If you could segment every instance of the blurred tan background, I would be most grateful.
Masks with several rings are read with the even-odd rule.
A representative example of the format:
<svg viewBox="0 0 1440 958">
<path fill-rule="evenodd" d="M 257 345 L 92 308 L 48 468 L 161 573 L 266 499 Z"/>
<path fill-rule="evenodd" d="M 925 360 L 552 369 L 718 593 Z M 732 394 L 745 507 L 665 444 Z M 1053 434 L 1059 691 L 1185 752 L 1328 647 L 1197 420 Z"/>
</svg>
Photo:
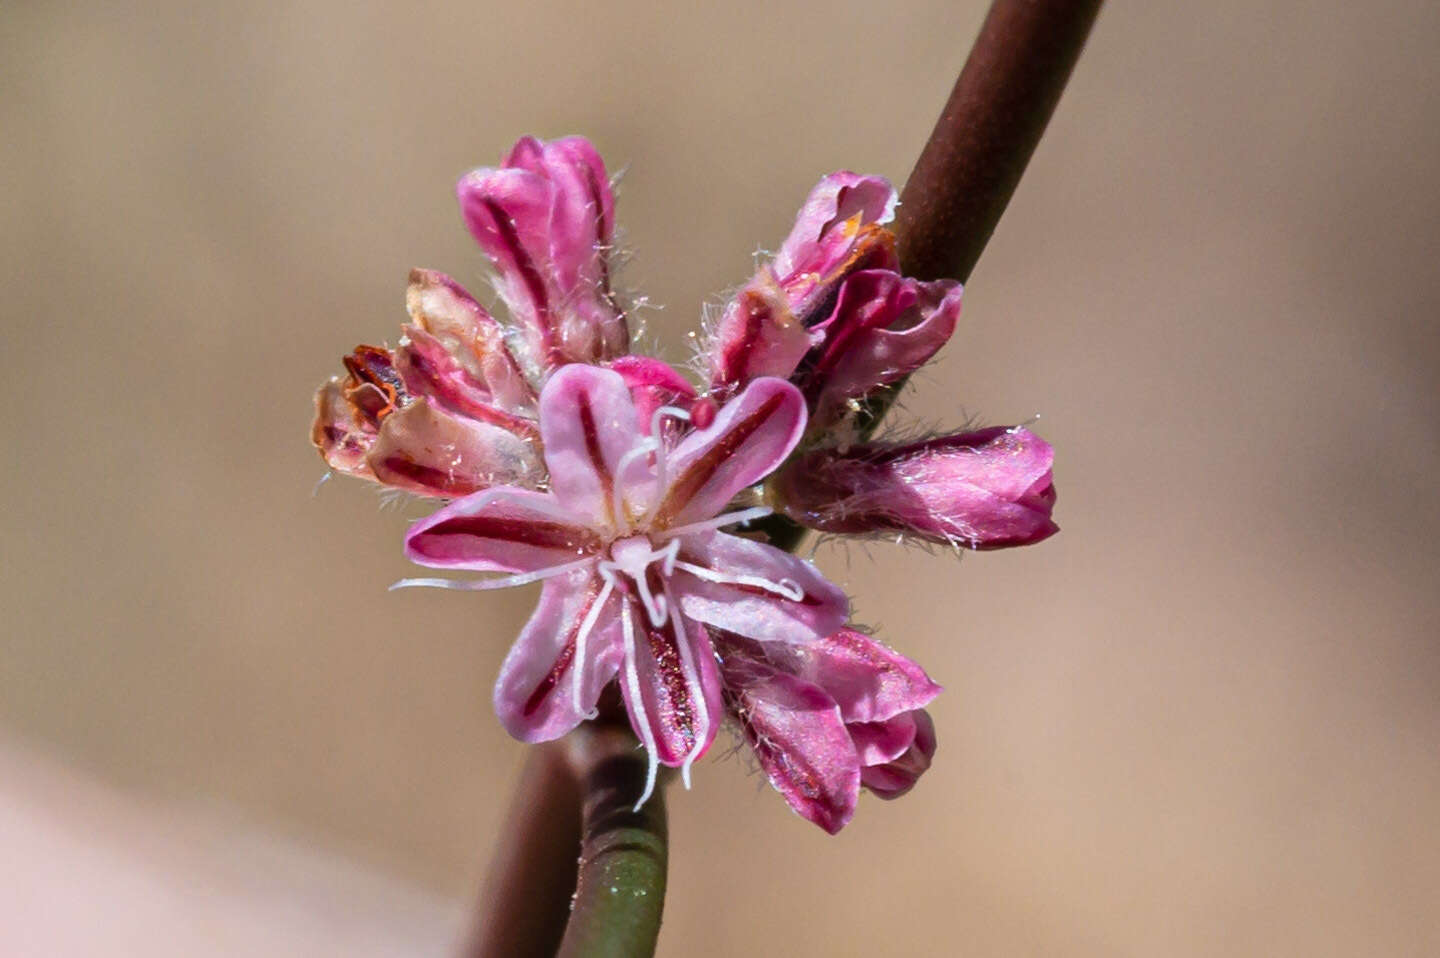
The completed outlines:
<svg viewBox="0 0 1440 958">
<path fill-rule="evenodd" d="M 810 184 L 839 166 L 904 178 L 983 17 L 983 2 L 732 4 L 663 14 L 655 4 L 81 4 L 17 0 L 0 7 L 0 274 L 4 318 L 4 634 L 0 662 L 0 950 L 7 954 L 439 954 L 462 927 L 523 755 L 490 714 L 489 685 L 534 596 L 385 592 L 406 571 L 399 535 L 421 506 L 385 508 L 371 489 L 339 479 L 310 494 L 325 469 L 307 442 L 312 391 L 355 343 L 397 336 L 407 269 L 430 265 L 481 288 L 482 260 L 461 226 L 450 191 L 459 172 L 495 161 L 519 134 L 588 133 L 623 177 L 619 215 L 635 257 L 624 277 L 659 305 L 648 326 L 669 359 L 681 360 L 701 302 L 746 277 L 755 248 L 777 244 Z M 970 283 L 960 334 L 907 397 L 912 416 L 937 422 L 1038 420 L 1057 450 L 1060 536 L 1035 549 L 954 559 L 888 546 L 817 553 L 869 622 L 941 680 L 938 763 L 911 796 L 890 805 L 870 799 L 838 839 L 795 818 L 741 756 L 718 747 L 672 801 L 673 867 L 662 955 L 1422 955 L 1440 952 L 1440 389 L 1440 56 L 1440 7 L 1428 2 L 1224 3 L 1111 3 L 1008 214 Z"/>
</svg>

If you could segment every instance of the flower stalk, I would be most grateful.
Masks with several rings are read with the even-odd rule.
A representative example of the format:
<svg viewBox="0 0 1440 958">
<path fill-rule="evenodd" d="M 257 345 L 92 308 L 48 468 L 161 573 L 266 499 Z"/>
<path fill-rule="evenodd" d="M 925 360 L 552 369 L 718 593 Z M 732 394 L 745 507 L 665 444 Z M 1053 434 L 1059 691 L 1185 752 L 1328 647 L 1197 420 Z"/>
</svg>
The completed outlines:
<svg viewBox="0 0 1440 958">
<path fill-rule="evenodd" d="M 583 795 L 582 834 L 572 915 L 558 953 L 563 958 L 622 958 L 653 954 L 660 927 L 666 884 L 668 851 L 664 784 L 637 810 L 635 806 L 646 784 L 647 763 L 628 724 L 601 724 L 590 721 L 570 734 L 569 743 L 584 767 L 579 782 Z"/>
</svg>

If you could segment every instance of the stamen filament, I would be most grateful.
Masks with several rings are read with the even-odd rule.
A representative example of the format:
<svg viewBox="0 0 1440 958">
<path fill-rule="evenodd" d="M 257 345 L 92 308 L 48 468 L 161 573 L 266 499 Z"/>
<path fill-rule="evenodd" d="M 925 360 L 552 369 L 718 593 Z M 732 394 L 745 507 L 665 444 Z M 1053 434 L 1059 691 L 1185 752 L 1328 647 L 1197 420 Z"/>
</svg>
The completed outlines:
<svg viewBox="0 0 1440 958">
<path fill-rule="evenodd" d="M 526 512 L 534 512 L 570 524 L 583 524 L 585 522 L 550 498 L 548 502 L 546 496 L 526 496 L 517 507 Z M 477 515 L 493 504 L 513 496 L 517 490 L 509 486 L 496 486 L 475 494 L 464 501 L 464 507 L 456 512 L 460 515 L 471 516 Z"/>
<path fill-rule="evenodd" d="M 617 478 L 622 480 L 631 464 L 637 459 L 654 453 L 656 458 L 656 497 L 642 521 L 646 525 L 652 520 L 665 488 L 665 459 L 666 451 L 661 421 L 666 417 L 689 421 L 691 417 L 686 410 L 672 406 L 663 406 L 656 409 L 651 418 L 650 436 L 625 452 L 618 461 L 615 472 Z M 612 491 L 612 509 L 617 523 L 628 521 L 629 517 L 624 495 L 625 483 L 617 480 Z"/>
<path fill-rule="evenodd" d="M 585 669 L 585 655 L 587 638 L 615 587 L 614 577 L 601 567 L 600 572 L 605 584 L 589 610 L 576 635 L 572 685 L 572 702 L 574 710 L 577 714 L 584 714 L 587 719 L 595 717 L 596 708 L 586 713 L 583 708 L 583 680 Z"/>
<path fill-rule="evenodd" d="M 651 590 L 645 570 L 641 570 L 639 574 L 633 577 L 637 587 L 638 594 L 647 614 L 648 619 L 653 627 L 660 628 L 664 626 L 668 620 L 668 604 L 665 600 L 665 595 L 655 596 Z"/>
<path fill-rule="evenodd" d="M 406 588 L 423 587 L 470 591 L 479 591 L 520 586 L 562 575 L 587 567 L 597 562 L 597 556 L 590 556 L 579 560 L 529 572 L 495 578 L 474 580 L 456 580 L 440 578 L 408 578 L 397 581 L 389 587 L 389 591 Z"/>
<path fill-rule="evenodd" d="M 622 564 L 612 559 L 604 559 L 599 562 L 600 573 L 613 582 L 613 574 L 617 572 L 624 573 L 636 584 L 641 601 L 653 626 L 658 628 L 665 625 L 671 604 L 664 596 L 656 597 L 651 590 L 646 575 L 646 568 L 657 559 L 662 561 L 662 574 L 666 576 L 672 574 L 679 549 L 679 540 L 672 542 L 662 549 L 646 551 L 642 557 L 627 556 L 627 564 Z"/>
<path fill-rule="evenodd" d="M 688 791 L 691 787 L 691 768 L 705 747 L 707 737 L 701 730 L 708 730 L 710 721 L 700 676 L 684 628 L 682 615 L 676 614 L 674 628 L 677 645 L 679 649 L 682 669 L 691 698 L 694 713 L 691 726 L 695 744 L 682 762 L 681 773 L 683 784 Z M 673 603 L 667 583 L 665 597 Z"/>
<path fill-rule="evenodd" d="M 766 506 L 759 506 L 720 515 L 710 519 L 657 531 L 651 533 L 652 538 L 663 539 L 709 531 L 733 524 L 748 522 L 771 515 L 774 509 Z"/>
<path fill-rule="evenodd" d="M 678 557 L 680 543 L 677 539 L 672 541 L 662 549 L 653 551 L 652 557 L 662 559 L 662 572 L 667 577 L 673 573 Z"/>
<path fill-rule="evenodd" d="M 631 463 L 636 459 L 648 455 L 652 452 L 658 453 L 660 446 L 659 440 L 652 436 L 636 445 L 622 455 L 616 466 L 616 479 L 612 491 L 612 506 L 617 522 L 628 521 L 629 517 L 624 495 L 626 485 L 623 480 Z"/>
<path fill-rule="evenodd" d="M 626 647 L 625 662 L 626 680 L 630 693 L 631 705 L 635 713 L 635 725 L 639 730 L 648 755 L 649 762 L 645 786 L 641 796 L 633 807 L 631 812 L 638 812 L 654 792 L 658 771 L 658 759 L 653 734 L 650 728 L 640 685 L 636 660 L 638 644 L 629 602 L 622 599 L 621 608 Z"/>
<path fill-rule="evenodd" d="M 691 417 L 688 411 L 675 406 L 661 406 L 652 414 L 651 431 L 652 438 L 658 443 L 655 453 L 656 459 L 656 495 L 654 501 L 644 517 L 644 522 L 647 526 L 653 521 L 656 513 L 664 500 L 667 487 L 667 451 L 661 431 L 661 418 L 667 416 L 689 422 Z"/>
<path fill-rule="evenodd" d="M 757 576 L 721 573 L 705 567 L 677 560 L 676 567 L 704 580 L 716 583 L 749 586 L 762 589 L 780 597 L 792 601 L 802 601 L 806 595 L 798 583 L 788 579 L 782 579 L 776 582 Z"/>
</svg>

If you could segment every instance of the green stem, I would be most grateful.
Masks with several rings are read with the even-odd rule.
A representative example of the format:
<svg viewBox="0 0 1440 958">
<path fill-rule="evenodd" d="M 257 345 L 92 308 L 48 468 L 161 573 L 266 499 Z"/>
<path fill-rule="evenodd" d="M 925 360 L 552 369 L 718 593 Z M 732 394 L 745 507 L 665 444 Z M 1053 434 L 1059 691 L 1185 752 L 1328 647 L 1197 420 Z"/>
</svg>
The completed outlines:
<svg viewBox="0 0 1440 958">
<path fill-rule="evenodd" d="M 660 927 L 666 886 L 667 842 L 664 779 L 637 812 L 634 807 L 642 796 L 649 760 L 627 726 L 584 725 L 571 737 L 583 760 L 581 786 L 585 796 L 579 874 L 572 914 L 559 954 L 565 958 L 629 958 L 653 954 Z"/>
<path fill-rule="evenodd" d="M 464 953 L 472 958 L 549 958 L 557 954 L 579 958 L 653 955 L 661 919 L 666 881 L 667 839 L 664 787 L 672 776 L 664 769 L 655 791 L 638 813 L 633 810 L 643 792 L 649 761 L 626 721 L 618 696 L 606 694 L 598 720 L 584 723 L 561 740 L 531 747 L 480 901 L 475 931 Z"/>
</svg>

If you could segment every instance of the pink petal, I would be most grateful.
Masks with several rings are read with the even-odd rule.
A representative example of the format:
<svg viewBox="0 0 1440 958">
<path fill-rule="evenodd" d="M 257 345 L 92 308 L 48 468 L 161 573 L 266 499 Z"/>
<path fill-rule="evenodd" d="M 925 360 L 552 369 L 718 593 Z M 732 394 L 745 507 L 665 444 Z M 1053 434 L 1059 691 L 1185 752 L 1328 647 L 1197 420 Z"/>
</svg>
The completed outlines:
<svg viewBox="0 0 1440 958">
<path fill-rule="evenodd" d="M 848 273 L 871 268 L 896 269 L 897 263 L 893 248 L 893 236 L 881 225 L 892 220 L 897 197 L 889 182 L 881 178 L 838 172 L 822 179 L 804 204 L 792 230 L 768 268 L 784 290 L 794 314 L 808 326 L 822 318 L 813 314 L 833 296 L 833 289 Z"/>
<path fill-rule="evenodd" d="M 527 136 L 516 143 L 503 165 L 525 169 L 546 177 L 554 183 L 562 196 L 555 210 L 555 221 L 565 229 L 552 231 L 552 255 L 557 263 L 562 263 L 561 278 L 572 280 L 594 267 L 597 247 L 604 247 L 612 241 L 614 228 L 614 200 L 607 169 L 597 149 L 584 137 L 572 136 L 546 142 Z"/>
<path fill-rule="evenodd" d="M 806 416 L 804 399 L 795 387 L 781 380 L 768 378 L 753 381 L 742 394 L 726 404 L 709 427 L 690 433 L 670 455 L 668 465 L 669 484 L 655 522 L 662 528 L 707 519 L 720 513 L 737 493 L 768 475 L 787 457 L 804 432 Z"/>
<path fill-rule="evenodd" d="M 628 386 L 636 409 L 638 426 L 648 436 L 654 411 L 666 405 L 688 410 L 695 397 L 695 389 L 676 369 L 661 360 L 647 356 L 629 355 L 619 357 L 609 363 L 609 368 L 620 374 Z"/>
<path fill-rule="evenodd" d="M 884 764 L 900 757 L 910 748 L 916 738 L 917 726 L 912 713 L 902 713 L 884 721 L 878 722 L 846 723 L 855 744 L 862 766 L 872 766 Z"/>
<path fill-rule="evenodd" d="M 537 608 L 504 661 L 494 692 L 494 707 L 504 727 L 517 739 L 527 742 L 550 741 L 572 730 L 595 707 L 602 689 L 616 674 L 623 655 L 617 599 L 611 595 L 584 639 L 583 660 L 577 662 L 577 642 L 583 624 L 602 594 L 602 580 L 591 570 L 581 570 L 545 581 Z M 582 676 L 578 711 L 574 690 L 575 672 L 578 668 Z"/>
<path fill-rule="evenodd" d="M 634 676 L 623 676 L 621 685 L 632 724 L 640 741 L 653 749 L 659 762 L 668 766 L 680 766 L 691 756 L 699 757 L 709 747 L 723 719 L 724 709 L 719 672 L 706 628 L 672 609 L 664 625 L 653 626 L 640 604 L 631 600 L 630 618 L 635 632 L 634 641 L 626 640 L 627 655 L 633 656 Z"/>
<path fill-rule="evenodd" d="M 470 231 L 497 271 L 497 287 L 510 310 L 512 318 L 521 329 L 527 350 L 526 359 L 536 368 L 547 368 L 566 360 L 559 340 L 558 317 L 555 313 L 557 294 L 548 281 L 549 218 L 555 189 L 544 176 L 519 168 L 477 169 L 462 177 L 456 189 L 462 212 Z"/>
<path fill-rule="evenodd" d="M 408 558 L 422 565 L 478 571 L 529 572 L 561 565 L 598 552 L 602 543 L 596 533 L 569 514 L 551 494 L 510 487 L 500 487 L 474 494 L 452 503 L 412 525 L 406 535 L 405 550 Z"/>
<path fill-rule="evenodd" d="M 624 378 L 616 371 L 573 363 L 558 370 L 547 383 L 540 398 L 540 424 L 552 491 L 557 499 L 576 514 L 593 518 L 593 524 L 615 528 L 619 525 L 614 514 L 615 485 L 626 477 L 617 476 L 621 458 L 640 440 L 634 403 Z"/>
<path fill-rule="evenodd" d="M 790 377 L 814 340 L 808 329 L 820 321 L 844 276 L 863 269 L 895 269 L 894 237 L 881 225 L 892 218 L 897 196 L 886 180 L 841 172 L 824 178 L 810 194 L 791 232 L 772 261 L 762 267 L 725 310 L 706 348 L 713 390 L 723 397 L 759 376 Z"/>
<path fill-rule="evenodd" d="M 457 190 L 462 212 L 473 235 L 494 264 L 499 275 L 499 289 L 524 333 L 531 363 L 546 369 L 568 362 L 596 362 L 624 352 L 629 345 L 624 319 L 613 306 L 605 257 L 613 229 L 613 200 L 600 158 L 589 144 L 577 138 L 546 144 L 528 138 L 519 142 L 501 169 L 478 169 L 461 178 Z"/>
<path fill-rule="evenodd" d="M 505 343 L 502 326 L 453 279 L 438 271 L 417 269 L 411 271 L 407 297 L 407 308 L 413 322 L 437 339 L 445 350 L 461 365 L 475 384 L 489 392 L 493 403 L 510 412 L 524 413 L 533 411 L 535 394 Z"/>
<path fill-rule="evenodd" d="M 823 449 L 792 462 L 772 484 L 785 514 L 801 524 L 835 533 L 906 532 L 935 541 L 989 550 L 1041 541 L 1059 530 L 1051 517 L 1055 497 L 1051 470 L 1054 455 L 1049 444 L 1023 427 L 999 427 L 903 445 L 854 446 L 845 454 Z"/>
<path fill-rule="evenodd" d="M 952 336 L 961 308 L 961 285 L 952 281 L 919 282 L 890 271 L 868 270 L 852 274 L 843 284 L 833 314 L 816 329 L 826 338 L 807 380 L 806 393 L 817 409 L 810 426 L 817 429 L 838 419 L 850 401 L 867 395 L 881 386 L 899 381 L 927 362 Z"/>
<path fill-rule="evenodd" d="M 930 679 L 918 664 L 869 637 L 851 629 L 842 628 L 823 639 L 794 648 L 797 676 L 823 688 L 836 701 L 846 722 L 878 722 L 929 704 L 943 689 Z"/>
<path fill-rule="evenodd" d="M 852 220 L 864 225 L 889 223 L 893 218 L 898 196 L 888 181 L 881 177 L 857 175 L 848 171 L 839 171 L 823 178 L 810 193 L 798 214 L 794 226 L 776 254 L 773 266 L 777 275 L 786 276 L 810 267 L 819 256 L 819 249 L 826 240 Z"/>
<path fill-rule="evenodd" d="M 816 686 L 783 673 L 759 661 L 727 655 L 723 667 L 734 713 L 770 782 L 798 814 L 834 835 L 852 819 L 858 798 L 860 771 L 856 749 L 832 699 Z"/>
<path fill-rule="evenodd" d="M 549 231 L 550 259 L 555 284 L 570 307 L 594 328 L 585 330 L 583 335 L 599 337 L 598 351 L 587 348 L 569 355 L 575 361 L 591 361 L 623 354 L 628 350 L 628 333 L 624 319 L 614 306 L 606 255 L 613 242 L 614 202 L 608 174 L 597 149 L 584 137 L 572 136 L 544 143 L 529 136 L 517 143 L 504 165 L 523 168 L 547 177 L 555 188 Z"/>
<path fill-rule="evenodd" d="M 417 327 L 406 326 L 407 341 L 395 350 L 395 366 L 410 395 L 427 397 L 440 407 L 458 416 L 497 425 L 523 438 L 539 441 L 539 432 L 534 420 L 501 409 L 492 395 L 445 347 L 440 339 Z"/>
<path fill-rule="evenodd" d="M 848 613 L 848 601 L 843 592 L 822 576 L 812 564 L 769 545 L 724 533 L 708 533 L 683 537 L 679 558 L 725 578 L 749 577 L 798 588 L 804 596 L 795 601 L 753 584 L 716 582 L 677 568 L 673 580 L 682 609 L 691 617 L 724 630 L 766 642 L 807 643 L 832 634 L 843 625 Z"/>
<path fill-rule="evenodd" d="M 377 437 L 377 428 L 366 419 L 359 415 L 346 397 L 341 382 L 337 379 L 326 383 L 315 393 L 316 415 L 312 428 L 312 441 L 327 464 L 333 469 L 346 474 L 363 478 L 374 479 L 365 458 Z"/>
<path fill-rule="evenodd" d="M 716 326 L 709 349 L 711 387 L 723 395 L 757 377 L 772 376 L 784 379 L 791 375 L 812 345 L 812 334 L 791 311 L 789 302 L 783 292 L 765 270 L 729 303 Z"/>
<path fill-rule="evenodd" d="M 367 455 L 367 464 L 380 482 L 424 495 L 449 497 L 465 495 L 496 485 L 535 485 L 545 476 L 538 453 L 530 443 L 504 428 L 451 415 L 420 396 L 384 418 L 377 439 Z"/>
<path fill-rule="evenodd" d="M 864 767 L 861 773 L 861 783 L 878 797 L 887 800 L 897 798 L 910 790 L 926 770 L 930 767 L 937 744 L 933 723 L 928 713 L 922 710 L 912 714 L 916 732 L 911 746 L 901 755 L 892 761 Z"/>
</svg>

